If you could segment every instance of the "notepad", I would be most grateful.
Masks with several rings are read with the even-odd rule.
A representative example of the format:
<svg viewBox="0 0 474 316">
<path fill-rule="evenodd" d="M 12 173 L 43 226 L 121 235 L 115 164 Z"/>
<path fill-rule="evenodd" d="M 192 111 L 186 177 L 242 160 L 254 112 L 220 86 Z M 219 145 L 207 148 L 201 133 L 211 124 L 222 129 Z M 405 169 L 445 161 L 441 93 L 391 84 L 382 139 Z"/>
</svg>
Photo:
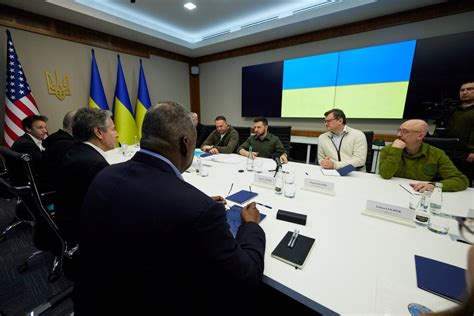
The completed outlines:
<svg viewBox="0 0 474 316">
<path fill-rule="evenodd" d="M 322 168 L 320 169 L 324 176 L 344 176 L 357 169 L 352 165 L 350 164 L 348 165 L 343 167 L 336 170 L 334 169 L 324 169 Z"/>
<path fill-rule="evenodd" d="M 245 190 L 241 190 L 227 197 L 226 198 L 226 199 L 234 202 L 240 204 L 242 204 L 258 195 L 258 193 Z"/>
<path fill-rule="evenodd" d="M 288 247 L 288 244 L 292 236 L 293 232 L 288 231 L 272 253 L 271 252 L 271 256 L 275 258 L 298 268 L 302 269 L 306 259 L 312 248 L 315 241 L 315 239 L 310 237 L 299 234 L 292 248 Z"/>
<path fill-rule="evenodd" d="M 422 289 L 458 303 L 466 296 L 465 269 L 438 261 L 431 259 L 415 255 L 415 259 L 417 282 L 417 286 Z"/>
<path fill-rule="evenodd" d="M 231 233 L 235 238 L 239 228 L 242 223 L 241 212 L 242 207 L 235 205 L 228 210 L 226 214 L 227 218 L 227 223 L 229 224 Z M 266 216 L 266 214 L 260 213 L 260 221 L 262 221 Z"/>
</svg>

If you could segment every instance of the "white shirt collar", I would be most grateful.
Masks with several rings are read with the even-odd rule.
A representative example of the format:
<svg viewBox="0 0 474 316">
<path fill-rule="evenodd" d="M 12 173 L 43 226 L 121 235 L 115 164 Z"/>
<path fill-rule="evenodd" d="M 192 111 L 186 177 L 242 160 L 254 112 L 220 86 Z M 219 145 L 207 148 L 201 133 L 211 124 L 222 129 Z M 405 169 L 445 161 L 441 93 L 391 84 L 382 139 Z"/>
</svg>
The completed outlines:
<svg viewBox="0 0 474 316">
<path fill-rule="evenodd" d="M 100 154 L 107 160 L 107 156 L 105 152 L 106 151 L 104 151 L 99 147 L 90 142 L 83 142 L 83 143 L 88 145 L 95 149 Z"/>
<path fill-rule="evenodd" d="M 46 149 L 42 146 L 42 140 L 35 137 L 31 134 L 29 133 L 25 133 L 30 136 L 34 142 L 42 152 L 43 151 Z"/>
</svg>

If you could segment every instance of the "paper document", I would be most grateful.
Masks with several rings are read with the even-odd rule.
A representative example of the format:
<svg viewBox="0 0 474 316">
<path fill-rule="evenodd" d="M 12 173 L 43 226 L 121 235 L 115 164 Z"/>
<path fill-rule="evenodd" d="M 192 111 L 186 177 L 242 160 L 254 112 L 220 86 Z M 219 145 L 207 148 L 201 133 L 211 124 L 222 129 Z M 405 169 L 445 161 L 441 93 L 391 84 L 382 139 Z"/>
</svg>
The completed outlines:
<svg viewBox="0 0 474 316">
<path fill-rule="evenodd" d="M 238 164 L 242 162 L 246 161 L 246 158 L 242 156 L 231 154 L 220 154 L 216 155 L 213 155 L 212 157 L 212 161 L 217 162 L 231 164 Z"/>
<path fill-rule="evenodd" d="M 324 169 L 322 168 L 320 169 L 323 175 L 328 176 L 342 176 L 336 171 L 338 170 L 332 169 Z"/>
</svg>

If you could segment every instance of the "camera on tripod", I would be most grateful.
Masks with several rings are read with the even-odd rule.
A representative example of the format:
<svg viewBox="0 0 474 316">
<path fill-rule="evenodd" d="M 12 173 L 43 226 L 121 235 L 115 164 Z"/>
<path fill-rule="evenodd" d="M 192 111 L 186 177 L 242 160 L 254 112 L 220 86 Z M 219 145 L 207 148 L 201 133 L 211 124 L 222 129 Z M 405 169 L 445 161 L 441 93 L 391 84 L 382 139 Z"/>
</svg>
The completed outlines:
<svg viewBox="0 0 474 316">
<path fill-rule="evenodd" d="M 439 137 L 444 137 L 447 130 L 447 126 L 448 122 L 456 108 L 460 105 L 459 101 L 451 99 L 444 99 L 439 102 L 423 102 L 422 105 L 424 108 L 424 116 L 427 121 L 434 121 L 436 127 L 432 136 Z"/>
</svg>

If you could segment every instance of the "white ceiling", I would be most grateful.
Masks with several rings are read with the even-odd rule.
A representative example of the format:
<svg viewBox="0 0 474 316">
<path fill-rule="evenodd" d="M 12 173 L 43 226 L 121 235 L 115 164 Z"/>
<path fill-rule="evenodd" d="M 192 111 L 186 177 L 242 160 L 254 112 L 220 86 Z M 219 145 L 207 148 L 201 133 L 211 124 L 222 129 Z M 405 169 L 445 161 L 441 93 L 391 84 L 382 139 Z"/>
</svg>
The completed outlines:
<svg viewBox="0 0 474 316">
<path fill-rule="evenodd" d="M 1 3 L 117 36 L 191 57 L 196 57 L 326 28 L 443 2 L 438 0 L 316 0 L 136 0 L 135 4 L 127 0 L 0 0 Z M 196 9 L 189 11 L 182 6 L 190 1 L 197 5 Z"/>
</svg>

